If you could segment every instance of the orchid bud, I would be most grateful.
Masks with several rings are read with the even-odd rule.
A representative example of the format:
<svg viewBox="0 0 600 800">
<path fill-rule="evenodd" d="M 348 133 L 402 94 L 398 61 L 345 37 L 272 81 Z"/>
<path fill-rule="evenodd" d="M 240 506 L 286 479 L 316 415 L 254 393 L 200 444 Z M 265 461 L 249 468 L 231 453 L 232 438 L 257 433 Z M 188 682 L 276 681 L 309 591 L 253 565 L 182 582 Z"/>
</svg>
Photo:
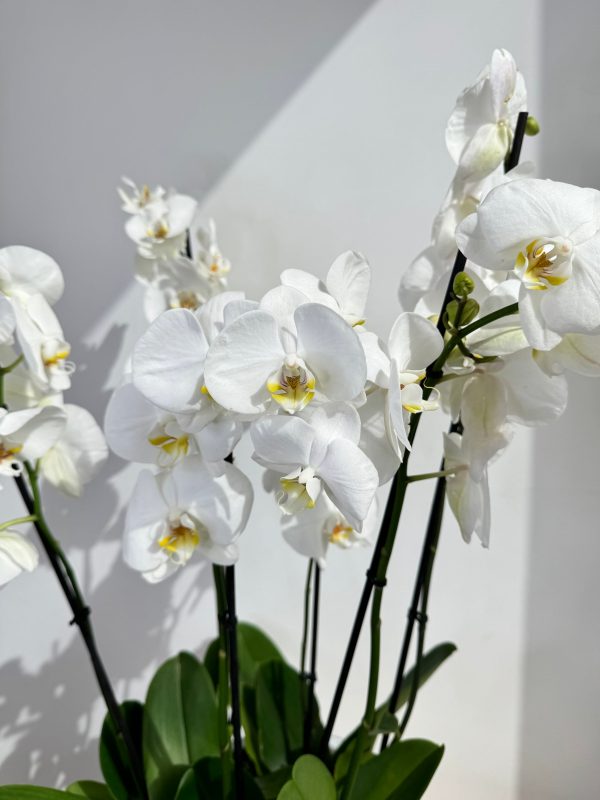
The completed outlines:
<svg viewBox="0 0 600 800">
<path fill-rule="evenodd" d="M 475 285 L 473 279 L 464 271 L 458 273 L 454 279 L 453 284 L 453 292 L 456 297 L 460 299 L 466 299 L 470 293 L 474 292 Z"/>
<path fill-rule="evenodd" d="M 533 136 L 537 135 L 540 131 L 540 127 L 539 123 L 535 117 L 529 115 L 527 119 L 525 130 L 526 135 Z"/>
</svg>

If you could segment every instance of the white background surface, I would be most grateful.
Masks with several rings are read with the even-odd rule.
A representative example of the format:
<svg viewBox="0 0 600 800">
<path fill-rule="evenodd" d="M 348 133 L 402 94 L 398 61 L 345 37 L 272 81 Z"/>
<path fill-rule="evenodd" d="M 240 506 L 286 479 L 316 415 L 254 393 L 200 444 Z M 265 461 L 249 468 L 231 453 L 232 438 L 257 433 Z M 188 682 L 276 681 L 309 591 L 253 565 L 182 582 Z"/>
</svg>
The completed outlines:
<svg viewBox="0 0 600 800">
<path fill-rule="evenodd" d="M 349 247 L 366 253 L 375 271 L 367 323 L 384 336 L 397 313 L 398 277 L 428 240 L 430 223 L 453 171 L 442 140 L 445 121 L 459 90 L 476 76 L 496 45 L 512 50 L 529 84 L 531 111 L 542 121 L 542 174 L 593 185 L 597 158 L 593 132 L 599 112 L 594 82 L 594 7 L 586 2 L 566 21 L 561 3 L 398 2 L 307 4 L 304 14 L 287 3 L 256 2 L 250 14 L 242 4 L 176 3 L 84 4 L 65 0 L 53 4 L 4 2 L 0 57 L 3 68 L 0 209 L 4 243 L 27 243 L 53 253 L 65 271 L 68 287 L 58 309 L 79 366 L 70 398 L 101 415 L 133 343 L 143 329 L 140 288 L 131 281 L 133 250 L 124 235 L 114 186 L 123 172 L 141 182 L 160 182 L 202 197 L 202 212 L 218 219 L 222 247 L 235 265 L 230 285 L 258 298 L 287 266 L 325 273 L 334 256 Z M 460 649 L 420 695 L 409 733 L 446 743 L 447 753 L 427 796 L 435 800 L 529 800 L 563 798 L 587 800 L 598 793 L 598 648 L 595 637 L 598 492 L 594 460 L 598 445 L 596 385 L 575 380 L 572 404 L 561 423 L 536 435 L 523 430 L 491 473 L 494 512 L 491 550 L 464 546 L 454 521 L 447 515 L 434 576 L 427 644 L 453 640 Z M 0 596 L 0 782 L 58 783 L 97 775 L 95 740 L 102 712 L 82 647 L 67 623 L 67 609 L 46 566 L 8 587 Z M 202 649 L 215 630 L 208 569 L 198 564 L 160 587 L 146 586 L 120 562 L 119 543 L 123 512 L 136 471 L 114 458 L 79 502 L 47 493 L 48 514 L 81 574 L 110 674 L 121 696 L 142 697 L 154 666 L 181 648 Z M 268 628 L 291 660 L 297 660 L 305 563 L 281 541 L 273 502 L 260 492 L 260 471 L 249 465 L 258 494 L 238 569 L 241 616 Z M 365 552 L 334 553 L 324 575 L 318 693 L 327 710 L 370 553 Z M 390 690 L 431 487 L 413 486 L 398 537 L 385 598 L 381 693 Z M 339 718 L 340 734 L 360 718 L 368 659 L 363 640 Z M 430 420 L 421 428 L 414 468 L 434 469 L 439 459 L 441 420 Z M 2 518 L 19 509 L 9 487 L 1 496 Z M 524 157 L 535 157 L 537 143 L 526 140 Z M 248 447 L 242 447 L 239 463 L 248 464 Z"/>
</svg>

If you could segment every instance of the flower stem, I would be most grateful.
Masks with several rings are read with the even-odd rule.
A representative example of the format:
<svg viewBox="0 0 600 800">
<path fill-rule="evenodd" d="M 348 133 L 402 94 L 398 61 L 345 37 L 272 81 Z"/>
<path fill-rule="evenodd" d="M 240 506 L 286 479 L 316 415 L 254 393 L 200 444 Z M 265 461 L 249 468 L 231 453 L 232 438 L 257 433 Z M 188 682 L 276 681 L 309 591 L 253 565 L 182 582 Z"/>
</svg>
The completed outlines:
<svg viewBox="0 0 600 800">
<path fill-rule="evenodd" d="M 235 566 L 227 566 L 225 570 L 226 610 L 226 625 L 228 637 L 228 644 L 231 696 L 232 721 L 234 745 L 234 759 L 235 793 L 236 800 L 244 800 L 243 761 L 243 754 L 241 732 L 240 693 L 237 636 L 236 602 L 235 589 Z"/>
<path fill-rule="evenodd" d="M 219 638 L 218 663 L 218 734 L 222 765 L 222 795 L 225 799 L 229 796 L 231 785 L 231 777 L 229 760 L 231 745 L 228 727 L 228 714 L 229 690 L 227 656 L 226 610 L 227 606 L 224 570 L 221 566 L 213 565 L 213 573 L 217 606 Z"/>
<path fill-rule="evenodd" d="M 305 677 L 306 671 L 306 657 L 308 641 L 310 605 L 310 596 L 313 568 L 315 563 L 313 559 L 309 559 L 304 594 L 304 602 L 303 629 L 300 660 L 300 674 Z"/>
<path fill-rule="evenodd" d="M 406 477 L 406 483 L 412 483 L 432 479 L 444 477 L 449 477 L 455 475 L 457 471 L 457 468 L 453 469 L 447 469 L 449 470 L 442 469 L 439 471 L 427 473 L 418 474 Z"/>
<path fill-rule="evenodd" d="M 371 609 L 371 648 L 367 697 L 365 713 L 355 741 L 350 763 L 341 794 L 341 800 L 348 800 L 351 796 L 366 745 L 374 725 L 376 710 L 376 701 L 378 684 L 381 637 L 381 621 L 380 616 L 383 591 L 383 583 L 375 587 Z"/>
<path fill-rule="evenodd" d="M 0 524 L 0 532 L 8 529 L 16 525 L 18 525 L 37 521 L 37 517 L 35 515 L 23 516 L 25 517 L 16 518 Z"/>
<path fill-rule="evenodd" d="M 429 588 L 429 584 L 438 543 L 443 515 L 445 495 L 445 477 L 441 476 L 437 482 L 424 541 L 418 570 L 407 620 L 395 682 L 388 703 L 388 708 L 391 713 L 395 712 L 403 681 L 415 622 L 419 621 L 420 631 L 420 637 L 414 676 L 408 706 L 400 728 L 403 733 L 415 702 L 419 681 L 419 670 L 423 649 L 426 617 L 427 599 Z M 381 751 L 387 746 L 388 736 L 387 733 L 382 739 Z M 424 606 L 419 612 L 419 602 L 424 596 Z"/>
<path fill-rule="evenodd" d="M 23 475 L 14 478 L 18 490 L 31 517 L 36 517 L 32 521 L 51 565 L 73 614 L 72 623 L 78 626 L 92 664 L 93 670 L 113 724 L 127 751 L 133 776 L 136 782 L 139 794 L 144 800 L 148 797 L 141 760 L 130 731 L 122 713 L 98 650 L 90 618 L 91 611 L 85 602 L 71 565 L 50 530 L 44 518 L 36 472 L 27 462 L 25 465 L 31 488 L 31 494 Z"/>
<path fill-rule="evenodd" d="M 304 724 L 304 752 L 309 753 L 312 746 L 311 736 L 314 718 L 315 692 L 317 655 L 318 635 L 319 602 L 320 596 L 320 577 L 321 570 L 318 564 L 314 561 L 313 610 L 311 632 L 311 655 L 310 670 L 308 674 L 304 673 L 306 677 L 308 701 Z"/>
</svg>

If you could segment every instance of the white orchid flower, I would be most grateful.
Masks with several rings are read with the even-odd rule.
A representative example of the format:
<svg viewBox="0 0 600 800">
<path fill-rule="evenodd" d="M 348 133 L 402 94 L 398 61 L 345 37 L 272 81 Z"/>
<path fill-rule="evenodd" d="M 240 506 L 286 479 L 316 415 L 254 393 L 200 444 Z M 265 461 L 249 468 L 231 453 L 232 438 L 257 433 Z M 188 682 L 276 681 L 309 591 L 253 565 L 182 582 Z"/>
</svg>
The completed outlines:
<svg viewBox="0 0 600 800">
<path fill-rule="evenodd" d="M 12 304 L 7 297 L 0 295 L 0 347 L 13 345 L 14 340 L 13 335 L 16 324 L 16 319 Z"/>
<path fill-rule="evenodd" d="M 0 476 L 13 476 L 21 474 L 23 468 L 21 463 L 25 460 L 34 461 L 44 455 L 57 441 L 64 431 L 66 423 L 66 414 L 60 407 L 46 406 L 38 409 L 27 409 L 11 412 L 0 407 Z"/>
<path fill-rule="evenodd" d="M 146 317 L 150 322 L 157 318 L 161 313 L 169 309 L 184 308 L 194 311 L 199 308 L 211 298 L 220 288 L 198 272 L 195 264 L 189 258 L 179 257 L 175 259 L 161 259 L 155 262 L 145 262 L 155 265 L 152 278 L 143 282 L 147 284 L 144 299 L 144 309 Z"/>
<path fill-rule="evenodd" d="M 107 406 L 104 428 L 109 446 L 121 458 L 140 463 L 154 464 L 162 468 L 171 467 L 180 459 L 193 454 L 201 454 L 205 461 L 213 462 L 223 460 L 231 453 L 241 437 L 244 428 L 242 423 L 223 413 L 205 424 L 197 431 L 189 430 L 194 423 L 195 414 L 176 414 L 160 409 L 145 399 L 132 383 L 125 383 L 115 390 Z"/>
<path fill-rule="evenodd" d="M 140 188 L 130 179 L 126 177 L 120 178 L 127 188 L 127 191 L 121 187 L 116 188 L 122 203 L 122 210 L 129 214 L 138 214 L 149 205 L 156 204 L 164 201 L 166 191 L 159 185 L 153 191 L 145 184 Z"/>
<path fill-rule="evenodd" d="M 197 202 L 191 197 L 179 194 L 174 194 L 163 198 L 158 202 L 145 205 L 140 212 L 130 217 L 126 222 L 125 229 L 128 236 L 136 243 L 139 255 L 147 259 L 168 258 L 174 258 L 185 248 L 187 231 L 190 227 L 197 208 Z"/>
<path fill-rule="evenodd" d="M 225 325 L 225 318 L 230 306 L 233 319 L 244 306 L 243 293 L 227 292 L 215 296 L 195 314 L 185 308 L 167 311 L 155 320 L 134 348 L 132 376 L 133 384 L 148 401 L 162 410 L 186 417 L 185 423 L 180 416 L 178 424 L 187 431 L 198 432 L 210 424 L 215 424 L 201 436 L 207 449 L 205 456 L 210 460 L 216 460 L 215 452 L 226 442 L 236 438 L 241 430 L 231 419 L 231 414 L 215 401 L 206 387 L 204 375 L 206 354 L 211 340 L 217 337 Z M 127 425 L 135 421 L 130 417 Z M 141 417 L 148 418 L 144 412 Z M 142 431 L 137 427 L 138 435 Z"/>
<path fill-rule="evenodd" d="M 390 440 L 398 457 L 402 457 L 402 446 L 410 449 L 406 424 L 409 414 L 438 409 L 439 405 L 439 393 L 435 388 L 425 400 L 421 383 L 425 376 L 427 367 L 438 357 L 443 348 L 443 339 L 431 321 L 413 312 L 404 312 L 396 320 L 391 330 L 388 345 L 390 360 L 390 369 L 386 416 Z"/>
<path fill-rule="evenodd" d="M 485 373 L 468 379 L 464 385 L 461 401 L 461 419 L 464 429 L 462 437 L 462 449 L 469 455 L 468 464 L 472 480 L 479 481 L 489 462 L 500 454 L 506 447 L 512 438 L 513 430 L 507 421 L 508 413 L 508 401 L 505 383 L 492 374 Z"/>
<path fill-rule="evenodd" d="M 31 542 L 19 532 L 10 528 L 0 531 L 0 588 L 24 572 L 31 572 L 37 567 L 39 560 L 39 555 L 37 550 Z"/>
<path fill-rule="evenodd" d="M 392 479 L 399 467 L 401 460 L 396 450 L 392 445 L 389 433 L 389 425 L 385 423 L 388 413 L 387 390 L 378 388 L 367 393 L 366 402 L 357 409 L 361 420 L 361 434 L 359 444 L 360 448 L 371 460 L 378 472 L 380 487 Z"/>
<path fill-rule="evenodd" d="M 559 343 L 551 351 L 533 351 L 533 356 L 538 366 L 549 375 L 561 375 L 566 369 L 578 374 L 589 377 L 600 377 L 600 335 L 566 334 Z"/>
<path fill-rule="evenodd" d="M 378 486 L 378 476 L 375 467 L 358 446 L 361 426 L 358 412 L 348 403 L 337 402 L 306 409 L 301 416 L 266 416 L 254 422 L 250 430 L 254 451 L 253 459 L 267 468 L 282 474 L 279 502 L 285 513 L 297 513 L 305 508 L 313 508 L 323 489 L 354 529 L 360 532 Z"/>
<path fill-rule="evenodd" d="M 62 328 L 53 310 L 40 293 L 27 298 L 23 303 L 15 305 L 18 340 L 32 378 L 43 392 L 63 392 L 71 386 L 71 376 L 75 368 L 74 364 L 69 360 L 70 346 L 65 340 Z"/>
<path fill-rule="evenodd" d="M 59 266 L 51 257 L 40 251 L 24 246 L 11 246 L 0 249 L 0 295 L 4 294 L 17 304 L 34 295 L 41 294 L 51 306 L 62 296 L 64 286 L 64 280 Z"/>
<path fill-rule="evenodd" d="M 244 414 L 261 413 L 272 400 L 287 412 L 293 414 L 307 406 L 315 396 L 320 400 L 352 400 L 360 395 L 366 382 L 366 364 L 364 352 L 356 333 L 336 312 L 319 304 L 308 302 L 306 296 L 291 287 L 281 286 L 267 293 L 256 310 L 248 311 L 226 326 L 210 347 L 206 360 L 206 386 L 211 396 L 225 408 Z"/>
<path fill-rule="evenodd" d="M 65 404 L 62 408 L 66 416 L 66 424 L 58 440 L 40 459 L 40 472 L 44 479 L 65 493 L 75 497 L 80 496 L 84 486 L 92 479 L 108 456 L 108 450 L 103 433 L 93 417 L 86 409 L 72 404 Z"/>
<path fill-rule="evenodd" d="M 458 433 L 444 434 L 444 465 L 446 469 L 456 471 L 446 481 L 446 492 L 449 504 L 458 524 L 464 540 L 469 544 L 473 534 L 477 535 L 484 547 L 489 547 L 491 518 L 490 511 L 490 496 L 487 472 L 485 468 L 474 478 L 468 468 L 469 460 L 469 452 L 465 449 L 462 437 Z"/>
<path fill-rule="evenodd" d="M 199 274 L 221 290 L 226 286 L 226 280 L 231 268 L 231 263 L 222 253 L 218 245 L 215 220 L 211 219 L 206 227 L 198 226 L 191 240 L 193 263 Z"/>
<path fill-rule="evenodd" d="M 325 493 L 321 493 L 314 506 L 297 515 L 287 515 L 283 517 L 283 537 L 297 553 L 306 557 L 315 559 L 322 569 L 325 565 L 325 559 L 330 546 L 346 549 L 369 545 L 376 534 L 378 519 L 377 498 L 373 500 L 364 522 L 362 532 L 357 531 L 331 501 Z"/>
<path fill-rule="evenodd" d="M 488 269 L 502 271 L 513 270 L 521 281 L 519 308 L 523 329 L 530 344 L 538 350 L 549 350 L 558 345 L 563 336 L 570 333 L 596 334 L 600 329 L 600 192 L 548 180 L 522 179 L 501 186 L 490 192 L 476 213 L 463 221 L 456 232 L 458 245 L 467 258 Z"/>
<path fill-rule="evenodd" d="M 512 144 L 513 132 L 519 112 L 526 110 L 527 95 L 524 80 L 517 68 L 513 57 L 507 50 L 498 49 L 493 52 L 490 64 L 483 71 L 474 85 L 466 89 L 460 96 L 448 121 L 446 131 L 446 143 L 450 154 L 459 169 L 459 174 L 472 178 L 483 177 L 491 172 L 503 162 Z"/>
<path fill-rule="evenodd" d="M 238 556 L 236 540 L 245 527 L 251 507 L 253 495 L 251 484 L 242 472 L 234 466 L 225 462 L 210 468 L 196 455 L 178 463 L 172 470 L 154 475 L 145 470 L 139 475 L 127 512 L 123 548 L 124 559 L 129 566 L 141 572 L 146 580 L 153 583 L 163 580 L 187 563 L 196 552 L 214 563 L 225 565 L 234 563 Z"/>
<path fill-rule="evenodd" d="M 371 270 L 367 260 L 362 254 L 352 251 L 347 251 L 338 256 L 330 267 L 324 283 L 310 273 L 296 269 L 288 269 L 281 273 L 281 284 L 296 289 L 304 294 L 312 302 L 319 303 L 328 307 L 340 314 L 351 326 L 359 326 L 365 323 L 365 310 L 371 277 Z"/>
</svg>

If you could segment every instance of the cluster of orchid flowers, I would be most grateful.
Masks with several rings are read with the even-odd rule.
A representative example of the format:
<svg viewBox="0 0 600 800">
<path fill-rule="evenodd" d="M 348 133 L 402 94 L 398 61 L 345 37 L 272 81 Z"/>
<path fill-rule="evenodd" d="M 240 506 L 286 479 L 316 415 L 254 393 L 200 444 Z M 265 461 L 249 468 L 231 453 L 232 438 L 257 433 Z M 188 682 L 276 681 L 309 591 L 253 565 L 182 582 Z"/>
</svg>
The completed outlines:
<svg viewBox="0 0 600 800">
<path fill-rule="evenodd" d="M 159 581 L 187 562 L 196 550 L 217 564 L 232 564 L 237 557 L 236 541 L 246 525 L 252 501 L 251 483 L 233 462 L 232 453 L 246 430 L 254 447 L 253 459 L 267 470 L 264 481 L 282 510 L 283 536 L 298 552 L 323 564 L 329 544 L 345 547 L 368 543 L 377 523 L 376 489 L 392 479 L 411 444 L 408 432 L 410 416 L 442 408 L 455 423 L 444 444 L 448 500 L 467 542 L 475 534 L 488 545 L 490 520 L 487 466 L 509 443 L 514 424 L 537 425 L 552 421 L 564 411 L 567 402 L 566 367 L 588 375 L 600 375 L 600 192 L 532 178 L 530 163 L 505 172 L 517 118 L 526 108 L 526 87 L 510 53 L 498 49 L 474 85 L 462 93 L 447 125 L 446 140 L 457 172 L 433 227 L 431 244 L 410 266 L 401 280 L 400 298 L 405 310 L 396 320 L 386 343 L 367 328 L 365 312 L 372 270 L 364 256 L 349 250 L 334 261 L 324 279 L 298 269 L 283 270 L 280 283 L 257 302 L 226 288 L 224 277 L 230 266 L 216 245 L 214 229 L 195 226 L 196 203 L 189 197 L 129 184 L 133 194 L 121 193 L 129 218 L 125 229 L 137 246 L 139 279 L 145 283 L 149 328 L 135 346 L 128 373 L 110 401 L 104 427 L 111 449 L 126 459 L 155 467 L 140 474 L 126 518 L 124 559 L 150 581 Z M 466 258 L 441 322 L 439 316 L 458 248 Z M 527 131 L 535 133 L 536 122 L 530 117 Z M 474 330 L 468 336 L 461 333 L 472 322 Z"/>
<path fill-rule="evenodd" d="M 25 470 L 33 482 L 41 478 L 71 496 L 79 496 L 84 484 L 90 481 L 108 454 L 103 433 L 89 412 L 82 407 L 64 402 L 64 393 L 70 386 L 74 365 L 69 359 L 70 349 L 52 305 L 61 297 L 64 287 L 63 275 L 57 263 L 43 252 L 24 246 L 10 246 L 0 250 L 0 480 L 0 490 L 6 479 L 19 479 Z M 0 523 L 0 587 L 25 571 L 32 571 L 38 563 L 38 550 L 22 532 L 22 525 L 32 520 L 26 517 Z"/>
</svg>

